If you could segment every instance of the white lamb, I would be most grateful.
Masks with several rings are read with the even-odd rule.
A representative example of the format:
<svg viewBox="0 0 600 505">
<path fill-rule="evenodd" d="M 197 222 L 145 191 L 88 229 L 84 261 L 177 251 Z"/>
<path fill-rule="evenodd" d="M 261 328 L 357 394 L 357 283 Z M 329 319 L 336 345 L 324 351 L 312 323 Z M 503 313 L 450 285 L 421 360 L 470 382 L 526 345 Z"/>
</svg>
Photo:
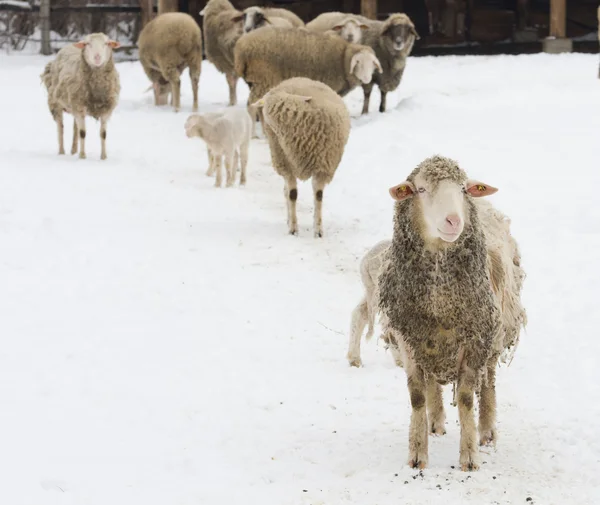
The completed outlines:
<svg viewBox="0 0 600 505">
<path fill-rule="evenodd" d="M 185 124 L 186 133 L 189 138 L 200 137 L 206 142 L 209 161 L 208 176 L 212 175 L 216 171 L 215 187 L 222 187 L 222 158 L 225 157 L 225 166 L 227 174 L 226 187 L 234 185 L 238 159 L 241 163 L 240 185 L 244 185 L 246 181 L 246 169 L 248 158 L 248 152 L 252 127 L 252 121 L 246 109 L 238 108 L 229 108 L 221 111 L 203 114 L 194 114 L 189 116 Z"/>
</svg>

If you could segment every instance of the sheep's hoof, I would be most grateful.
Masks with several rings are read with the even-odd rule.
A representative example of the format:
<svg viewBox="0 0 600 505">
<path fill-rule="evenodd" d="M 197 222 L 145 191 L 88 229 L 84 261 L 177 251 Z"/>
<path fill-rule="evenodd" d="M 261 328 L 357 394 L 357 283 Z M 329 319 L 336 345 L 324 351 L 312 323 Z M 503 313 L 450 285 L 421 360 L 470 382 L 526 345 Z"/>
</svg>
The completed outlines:
<svg viewBox="0 0 600 505">
<path fill-rule="evenodd" d="M 246 181 L 245 179 L 241 179 L 239 184 L 241 185 L 239 186 L 244 186 L 246 185 Z"/>
<path fill-rule="evenodd" d="M 104 153 L 102 154 L 101 155 L 101 160 L 105 160 L 107 159 L 107 155 Z"/>
<path fill-rule="evenodd" d="M 323 232 L 320 230 L 316 230 L 314 234 L 315 238 L 322 238 L 323 236 Z"/>
<path fill-rule="evenodd" d="M 76 153 L 78 152 L 77 148 L 72 148 L 71 152 L 69 153 L 72 155 L 78 154 Z"/>
<path fill-rule="evenodd" d="M 80 151 L 79 158 L 80 159 L 86 159 L 86 155 L 85 153 L 81 153 Z"/>
<path fill-rule="evenodd" d="M 414 456 L 416 457 L 411 458 L 408 463 L 411 468 L 416 469 L 422 470 L 426 468 L 427 464 L 427 458 L 419 458 L 418 456 Z"/>
<path fill-rule="evenodd" d="M 484 430 L 480 435 L 480 445 L 483 446 L 495 446 L 496 444 L 496 437 L 497 439 L 496 430 L 494 429 Z"/>
<path fill-rule="evenodd" d="M 297 236 L 298 234 L 298 233 L 297 229 L 290 229 L 289 232 L 289 234 L 293 236 Z"/>
<path fill-rule="evenodd" d="M 63 155 L 65 154 L 65 150 L 63 149 L 59 149 L 58 155 Z"/>
<path fill-rule="evenodd" d="M 438 436 L 442 436 L 446 434 L 446 432 L 443 421 L 442 423 L 433 422 L 430 427 L 430 433 L 433 435 Z"/>
<path fill-rule="evenodd" d="M 380 105 L 379 111 L 380 113 L 384 113 L 385 111 L 385 107 L 381 107 Z"/>
<path fill-rule="evenodd" d="M 461 450 L 460 462 L 460 466 L 462 471 L 478 471 L 481 465 L 480 460 L 479 453 L 477 449 L 473 451 L 464 450 L 464 454 Z"/>
<path fill-rule="evenodd" d="M 348 356 L 348 359 L 347 357 L 350 366 L 359 368 L 362 366 L 362 362 L 360 357 L 352 357 Z"/>
</svg>

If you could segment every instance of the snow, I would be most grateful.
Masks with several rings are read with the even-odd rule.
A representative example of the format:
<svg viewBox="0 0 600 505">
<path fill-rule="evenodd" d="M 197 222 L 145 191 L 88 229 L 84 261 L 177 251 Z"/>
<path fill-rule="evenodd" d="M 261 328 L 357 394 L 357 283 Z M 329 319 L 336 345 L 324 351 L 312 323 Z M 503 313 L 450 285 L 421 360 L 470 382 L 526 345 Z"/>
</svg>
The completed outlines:
<svg viewBox="0 0 600 505">
<path fill-rule="evenodd" d="M 299 237 L 287 235 L 282 179 L 273 171 L 264 137 L 251 143 L 248 186 L 217 189 L 205 174 L 207 159 L 203 142 L 185 138 L 183 125 L 192 107 L 187 71 L 182 82 L 182 113 L 154 107 L 140 63 L 118 63 L 122 84 L 121 101 L 108 127 L 108 160 L 100 161 L 99 125 L 88 119 L 87 160 L 57 155 L 56 132 L 39 78 L 47 58 L 12 54 L 0 56 L 0 280 L 0 434 L 0 503 L 9 505 L 180 505 L 495 504 L 580 505 L 600 502 L 600 442 L 595 421 L 600 417 L 598 266 L 600 208 L 597 204 L 600 91 L 595 54 L 412 58 L 400 89 L 389 97 L 387 114 L 378 114 L 378 93 L 373 94 L 370 115 L 360 118 L 361 90 L 345 98 L 354 118 L 349 145 L 333 182 L 324 190 L 324 239 L 313 238 L 311 183 L 299 186 Z M 358 260 L 377 241 L 391 236 L 393 204 L 386 189 L 404 179 L 418 162 L 435 152 L 456 158 L 470 175 L 501 188 L 490 200 L 510 216 L 528 276 L 523 295 L 530 321 L 512 365 L 498 370 L 498 450 L 484 449 L 482 470 L 468 474 L 458 470 L 459 428 L 449 386 L 445 391 L 448 435 L 430 440 L 430 466 L 420 474 L 406 466 L 410 408 L 404 373 L 379 343 L 363 343 L 364 369 L 350 369 L 345 359 L 350 312 L 361 297 Z M 201 111 L 215 110 L 227 104 L 226 79 L 205 61 L 200 82 Z M 71 117 L 66 116 L 65 145 L 70 149 Z M 249 90 L 239 83 L 239 102 L 244 105 Z"/>
</svg>

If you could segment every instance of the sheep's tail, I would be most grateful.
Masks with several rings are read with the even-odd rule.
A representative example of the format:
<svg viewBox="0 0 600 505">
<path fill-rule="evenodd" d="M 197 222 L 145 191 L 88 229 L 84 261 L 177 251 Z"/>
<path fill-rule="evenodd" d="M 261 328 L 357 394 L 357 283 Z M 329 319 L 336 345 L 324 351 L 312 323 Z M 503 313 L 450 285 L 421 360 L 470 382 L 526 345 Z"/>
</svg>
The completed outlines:
<svg viewBox="0 0 600 505">
<path fill-rule="evenodd" d="M 51 75 L 52 71 L 52 62 L 50 62 L 45 66 L 44 71 L 40 76 L 41 80 L 48 90 L 50 90 L 52 79 Z"/>
</svg>

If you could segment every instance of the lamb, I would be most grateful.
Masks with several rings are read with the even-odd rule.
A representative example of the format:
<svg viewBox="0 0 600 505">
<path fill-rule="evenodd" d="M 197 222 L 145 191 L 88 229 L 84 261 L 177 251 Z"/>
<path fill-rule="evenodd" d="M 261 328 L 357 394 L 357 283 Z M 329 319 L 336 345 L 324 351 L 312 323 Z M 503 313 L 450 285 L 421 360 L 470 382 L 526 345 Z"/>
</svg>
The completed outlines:
<svg viewBox="0 0 600 505">
<path fill-rule="evenodd" d="M 219 72 L 224 73 L 229 87 L 229 106 L 237 105 L 236 87 L 238 78 L 234 68 L 234 46 L 243 33 L 243 26 L 241 22 L 243 13 L 238 10 L 227 0 L 209 0 L 204 8 L 200 13 L 203 17 L 203 28 L 205 40 L 205 51 L 207 59 L 212 62 Z"/>
<path fill-rule="evenodd" d="M 235 70 L 248 84 L 250 88 L 249 104 L 254 103 L 272 88 L 287 79 L 295 77 L 304 77 L 322 82 L 328 86 L 341 96 L 345 95 L 358 85 L 370 82 L 375 69 L 381 70 L 381 65 L 370 47 L 349 43 L 339 37 L 332 37 L 325 34 L 303 30 L 292 30 L 275 27 L 265 27 L 244 35 L 238 42 L 235 48 Z"/>
<path fill-rule="evenodd" d="M 206 141 L 209 161 L 209 168 L 206 175 L 211 175 L 216 170 L 215 187 L 222 187 L 222 157 L 225 157 L 225 165 L 227 176 L 226 187 L 234 185 L 238 160 L 241 160 L 241 168 L 240 185 L 244 185 L 246 181 L 246 170 L 252 122 L 250 117 L 245 109 L 233 108 L 213 113 L 209 113 L 202 115 L 190 115 L 185 124 L 186 135 L 190 138 L 199 137 Z"/>
<path fill-rule="evenodd" d="M 261 27 L 270 25 L 288 28 L 296 28 L 304 26 L 304 22 L 295 14 L 287 9 L 252 6 L 245 9 L 241 18 L 244 28 L 244 32 L 247 33 Z"/>
<path fill-rule="evenodd" d="M 387 93 L 393 91 L 399 86 L 406 64 L 407 57 L 412 50 L 414 42 L 420 38 L 410 18 L 404 14 L 390 14 L 386 21 L 363 20 L 371 27 L 363 35 L 363 43 L 373 48 L 378 59 L 383 69 L 381 73 L 374 75 L 372 82 L 363 84 L 364 98 L 362 114 L 368 113 L 370 97 L 372 89 L 375 84 L 379 87 L 381 95 L 379 111 L 384 113 L 386 109 L 386 99 Z"/>
<path fill-rule="evenodd" d="M 310 22 L 306 24 L 306 29 L 313 31 L 337 34 L 347 41 L 353 43 L 360 44 L 362 40 L 362 32 L 370 27 L 355 15 L 338 12 L 327 12 L 318 16 Z"/>
<path fill-rule="evenodd" d="M 479 395 L 479 444 L 496 444 L 496 419 L 495 369 L 499 361 L 514 353 L 518 343 L 520 330 L 526 323 L 526 314 L 519 298 L 524 278 L 518 245 L 510 233 L 510 221 L 489 203 L 478 198 L 496 193 L 497 189 L 484 183 L 470 179 L 454 160 L 434 155 L 420 163 L 404 182 L 391 188 L 390 193 L 396 202 L 392 243 L 378 277 L 379 309 L 385 318 L 385 329 L 392 336 L 405 368 L 412 409 L 409 436 L 409 466 L 423 469 L 428 463 L 428 433 L 445 434 L 445 421 L 441 385 L 455 381 L 461 430 L 460 439 L 460 463 L 462 470 L 476 470 L 481 465 L 473 410 L 474 392 Z"/>
<path fill-rule="evenodd" d="M 155 105 L 166 105 L 170 92 L 172 96 L 172 102 L 175 112 L 180 111 L 180 80 L 181 74 L 185 68 L 189 68 L 193 97 L 193 111 L 198 110 L 198 89 L 202 59 L 202 36 L 201 29 L 190 14 L 175 12 L 169 12 L 160 15 L 149 22 L 142 30 L 138 39 L 138 44 L 140 61 L 146 74 L 152 83 L 154 91 Z"/>
<path fill-rule="evenodd" d="M 350 133 L 350 118 L 349 113 L 342 99 L 327 85 L 307 78 L 300 77 L 285 80 L 265 94 L 254 106 L 261 110 L 263 117 L 263 128 L 270 147 L 272 162 L 276 172 L 285 179 L 284 191 L 287 207 L 289 234 L 296 235 L 298 231 L 296 211 L 297 191 L 297 179 L 304 180 L 312 179 L 315 206 L 314 213 L 314 237 L 323 237 L 322 214 L 323 192 L 325 185 L 331 182 L 342 157 Z"/>
<path fill-rule="evenodd" d="M 100 120 L 101 160 L 106 159 L 106 139 L 107 123 L 118 103 L 120 92 L 120 79 L 114 64 L 112 51 L 121 45 L 102 33 L 94 33 L 86 36 L 79 42 L 63 47 L 57 54 L 56 58 L 45 66 L 44 72 L 40 76 L 47 89 L 49 109 L 57 125 L 58 131 L 59 155 L 65 154 L 63 112 L 72 114 L 74 119 L 71 155 L 79 152 L 79 159 L 86 159 L 85 143 L 86 131 L 85 119 L 86 115 Z"/>
</svg>

